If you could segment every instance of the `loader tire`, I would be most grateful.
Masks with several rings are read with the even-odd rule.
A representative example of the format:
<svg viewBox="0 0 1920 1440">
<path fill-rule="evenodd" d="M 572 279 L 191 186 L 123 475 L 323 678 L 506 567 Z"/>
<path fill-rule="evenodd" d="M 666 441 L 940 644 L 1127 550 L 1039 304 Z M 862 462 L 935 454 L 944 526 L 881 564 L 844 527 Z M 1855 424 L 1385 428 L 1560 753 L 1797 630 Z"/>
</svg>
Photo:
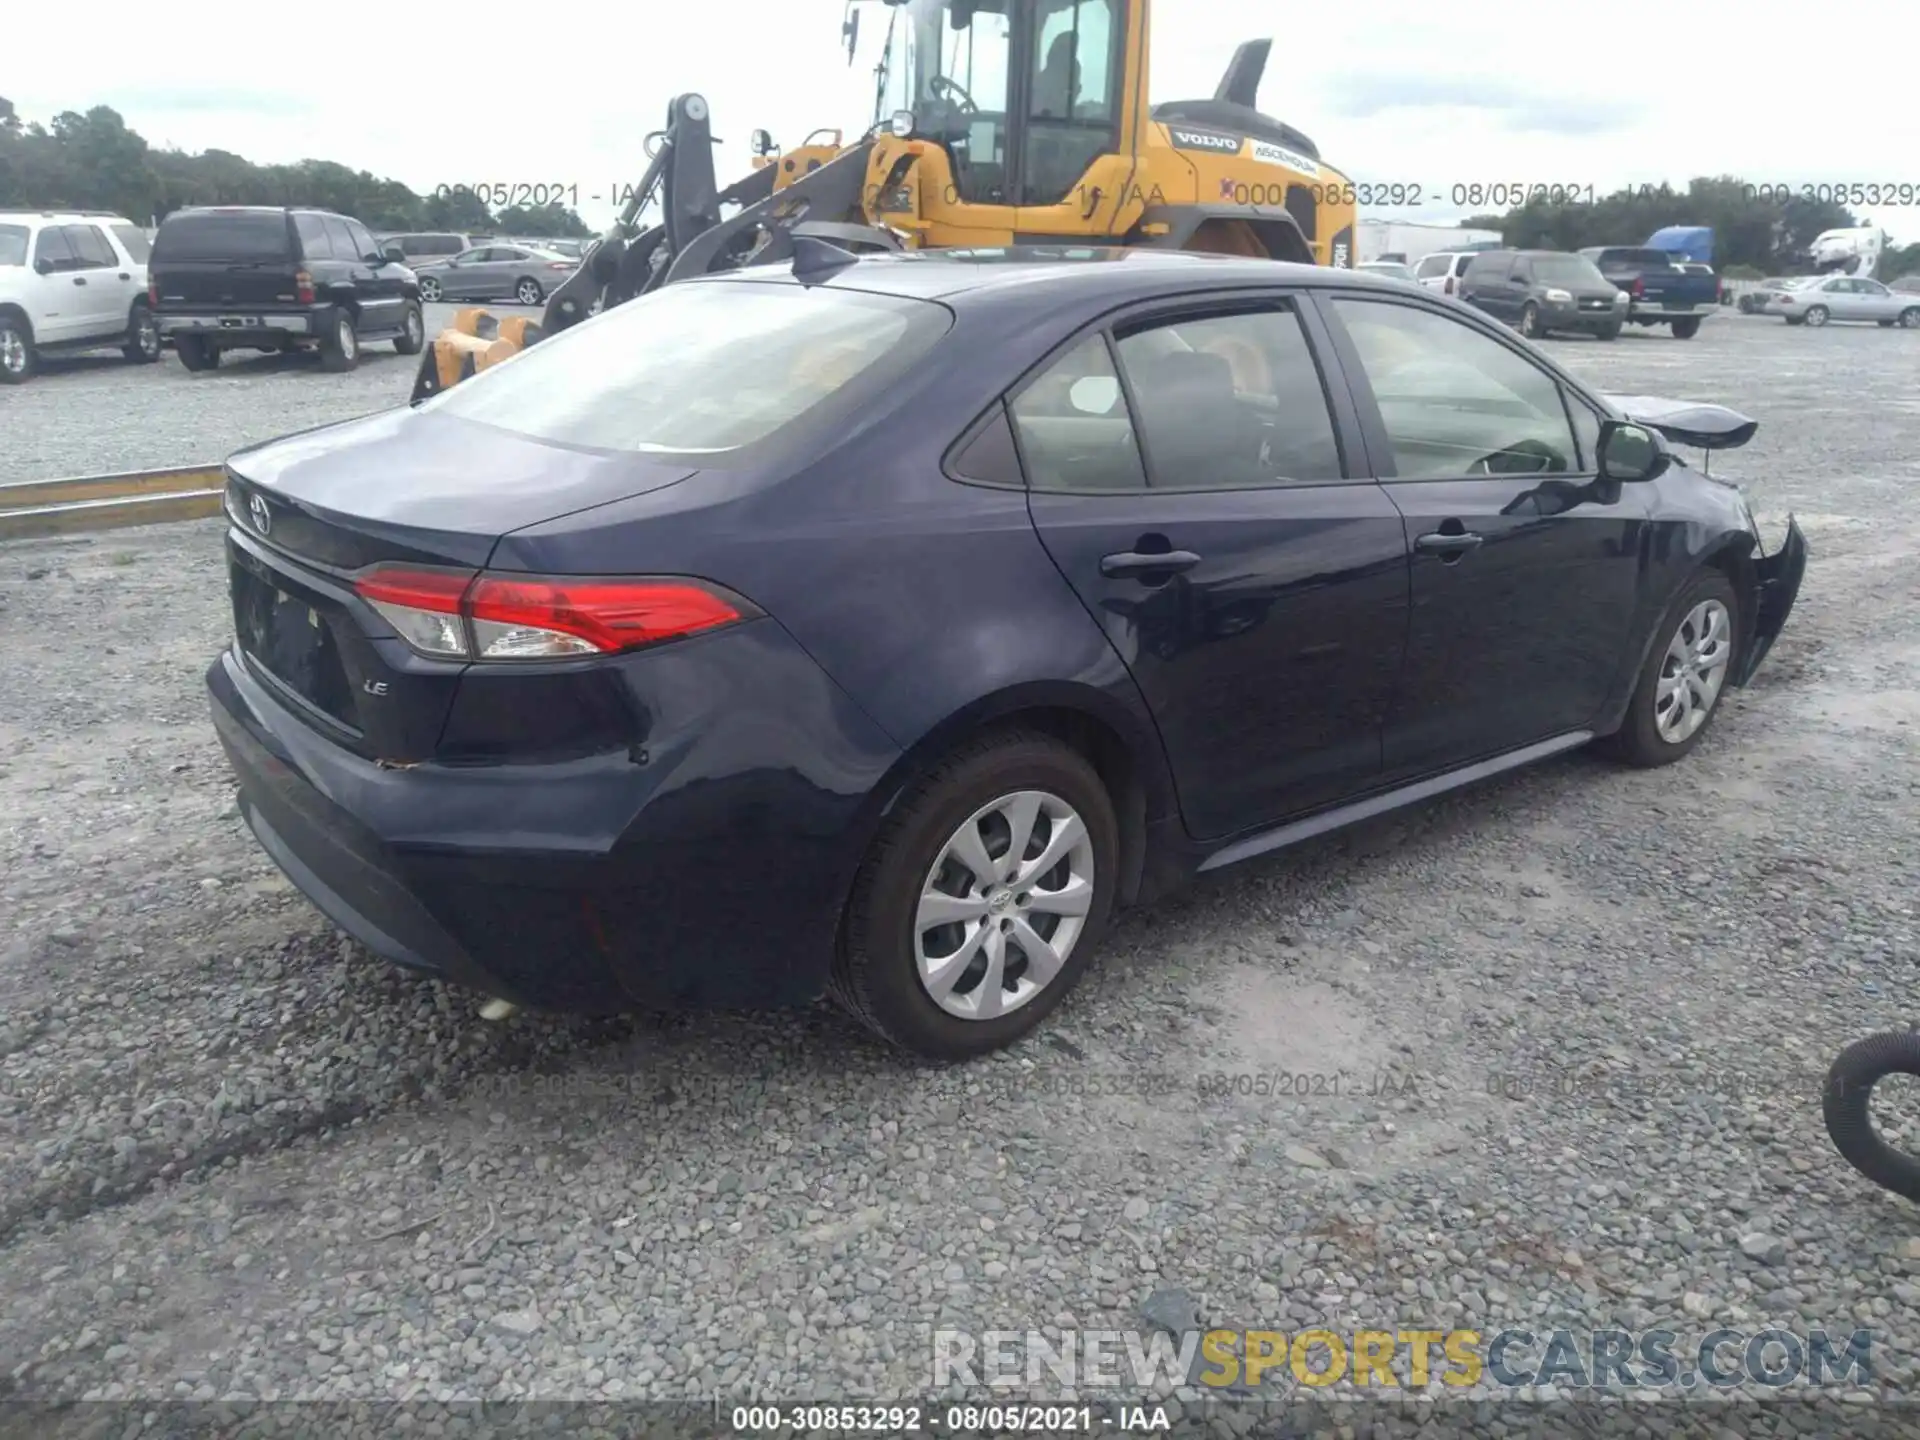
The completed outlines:
<svg viewBox="0 0 1920 1440">
<path fill-rule="evenodd" d="M 360 344 L 354 317 L 350 311 L 343 309 L 336 311 L 327 334 L 322 337 L 320 348 L 321 369 L 335 373 L 351 371 L 359 362 Z"/>
</svg>

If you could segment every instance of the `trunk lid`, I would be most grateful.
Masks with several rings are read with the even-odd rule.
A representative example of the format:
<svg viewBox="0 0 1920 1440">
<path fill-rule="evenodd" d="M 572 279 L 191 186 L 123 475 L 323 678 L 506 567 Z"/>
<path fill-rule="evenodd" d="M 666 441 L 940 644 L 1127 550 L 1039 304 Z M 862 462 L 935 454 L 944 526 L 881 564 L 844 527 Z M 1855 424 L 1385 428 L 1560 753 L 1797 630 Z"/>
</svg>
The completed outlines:
<svg viewBox="0 0 1920 1440">
<path fill-rule="evenodd" d="M 471 574 L 483 569 L 503 533 L 679 483 L 697 471 L 636 456 L 582 451 L 516 436 L 467 420 L 401 409 L 316 428 L 237 452 L 227 461 L 228 559 L 235 637 L 250 670 L 294 712 L 338 743 L 372 759 L 405 765 L 432 757 L 466 661 L 425 659 L 409 648 L 354 589 L 355 573 L 382 562 L 426 566 Z"/>
</svg>

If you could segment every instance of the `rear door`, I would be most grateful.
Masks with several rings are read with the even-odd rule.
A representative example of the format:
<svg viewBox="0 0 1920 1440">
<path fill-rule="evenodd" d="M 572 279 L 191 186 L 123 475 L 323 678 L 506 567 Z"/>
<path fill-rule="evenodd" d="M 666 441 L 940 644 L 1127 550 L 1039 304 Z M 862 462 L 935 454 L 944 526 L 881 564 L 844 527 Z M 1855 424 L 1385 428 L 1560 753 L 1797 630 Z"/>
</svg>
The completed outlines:
<svg viewBox="0 0 1920 1440">
<path fill-rule="evenodd" d="M 1134 315 L 1071 346 L 1012 398 L 1010 408 L 1028 478 L 1032 519 L 1050 555 L 1129 667 L 1158 723 L 1189 832 L 1203 839 L 1223 838 L 1340 800 L 1375 783 L 1381 767 L 1381 729 L 1404 647 L 1408 583 L 1405 527 L 1390 499 L 1347 454 L 1359 445 L 1351 404 L 1323 371 L 1318 321 L 1294 294 L 1279 293 L 1210 309 L 1162 309 Z"/>
<path fill-rule="evenodd" d="M 134 291 L 132 269 L 122 266 L 107 235 L 97 226 L 89 223 L 63 226 L 73 257 L 71 276 L 75 294 L 75 337 L 109 339 L 126 334 Z"/>
<path fill-rule="evenodd" d="M 1396 299 L 1348 294 L 1322 301 L 1353 386 L 1375 474 L 1405 518 L 1411 543 L 1411 615 L 1402 680 L 1383 734 L 1386 778 L 1404 781 L 1581 729 L 1594 719 L 1629 655 L 1648 525 L 1648 488 L 1601 481 L 1594 471 L 1600 417 L 1519 346 L 1464 317 Z"/>
</svg>

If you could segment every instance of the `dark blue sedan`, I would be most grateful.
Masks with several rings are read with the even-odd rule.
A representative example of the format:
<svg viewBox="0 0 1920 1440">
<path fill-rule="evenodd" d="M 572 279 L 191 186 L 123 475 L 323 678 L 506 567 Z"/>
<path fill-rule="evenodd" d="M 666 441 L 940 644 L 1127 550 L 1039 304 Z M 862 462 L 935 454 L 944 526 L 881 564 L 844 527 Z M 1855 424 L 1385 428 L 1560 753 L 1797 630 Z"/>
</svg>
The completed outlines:
<svg viewBox="0 0 1920 1440">
<path fill-rule="evenodd" d="M 1742 496 L 1670 449 L 1744 444 L 1756 422 L 1719 407 L 1599 395 L 1497 323 L 1437 296 L 1352 271 L 1141 251 L 1025 250 L 855 257 L 803 240 L 796 262 L 671 285 L 602 314 L 424 402 L 248 448 L 230 459 L 228 544 L 236 641 L 209 669 L 212 711 L 257 840 L 319 909 L 375 953 L 515 1004 L 573 1011 L 802 1004 L 826 992 L 885 1039 L 933 1057 L 961 1058 L 1006 1045 L 1038 1025 L 1078 980 L 1112 917 L 1189 877 L 1597 740 L 1631 765 L 1667 764 L 1698 745 L 1727 687 L 1746 685 L 1788 619 L 1806 563 L 1798 526 L 1768 555 Z"/>
</svg>

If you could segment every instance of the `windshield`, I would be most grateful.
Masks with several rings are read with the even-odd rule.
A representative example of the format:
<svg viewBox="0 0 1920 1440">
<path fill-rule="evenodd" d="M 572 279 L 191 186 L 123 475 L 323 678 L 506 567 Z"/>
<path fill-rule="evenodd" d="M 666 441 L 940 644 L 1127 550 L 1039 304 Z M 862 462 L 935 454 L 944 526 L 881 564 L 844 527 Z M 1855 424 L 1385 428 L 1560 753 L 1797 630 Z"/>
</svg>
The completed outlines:
<svg viewBox="0 0 1920 1440">
<path fill-rule="evenodd" d="M 1596 288 L 1608 285 L 1598 269 L 1589 261 L 1575 255 L 1535 257 L 1531 263 L 1534 277 L 1540 282 L 1550 284 L 1587 286 Z"/>
<path fill-rule="evenodd" d="M 8 224 L 0 226 L 0 266 L 21 266 L 25 264 L 29 231 L 23 226 Z"/>
<path fill-rule="evenodd" d="M 947 331 L 947 311 L 929 302 L 866 293 L 761 283 L 716 282 L 679 284 L 622 304 L 420 404 L 420 410 L 435 409 L 532 437 L 580 447 L 628 452 L 712 455 L 744 448 L 805 417 L 869 373 L 892 376 Z"/>
</svg>

